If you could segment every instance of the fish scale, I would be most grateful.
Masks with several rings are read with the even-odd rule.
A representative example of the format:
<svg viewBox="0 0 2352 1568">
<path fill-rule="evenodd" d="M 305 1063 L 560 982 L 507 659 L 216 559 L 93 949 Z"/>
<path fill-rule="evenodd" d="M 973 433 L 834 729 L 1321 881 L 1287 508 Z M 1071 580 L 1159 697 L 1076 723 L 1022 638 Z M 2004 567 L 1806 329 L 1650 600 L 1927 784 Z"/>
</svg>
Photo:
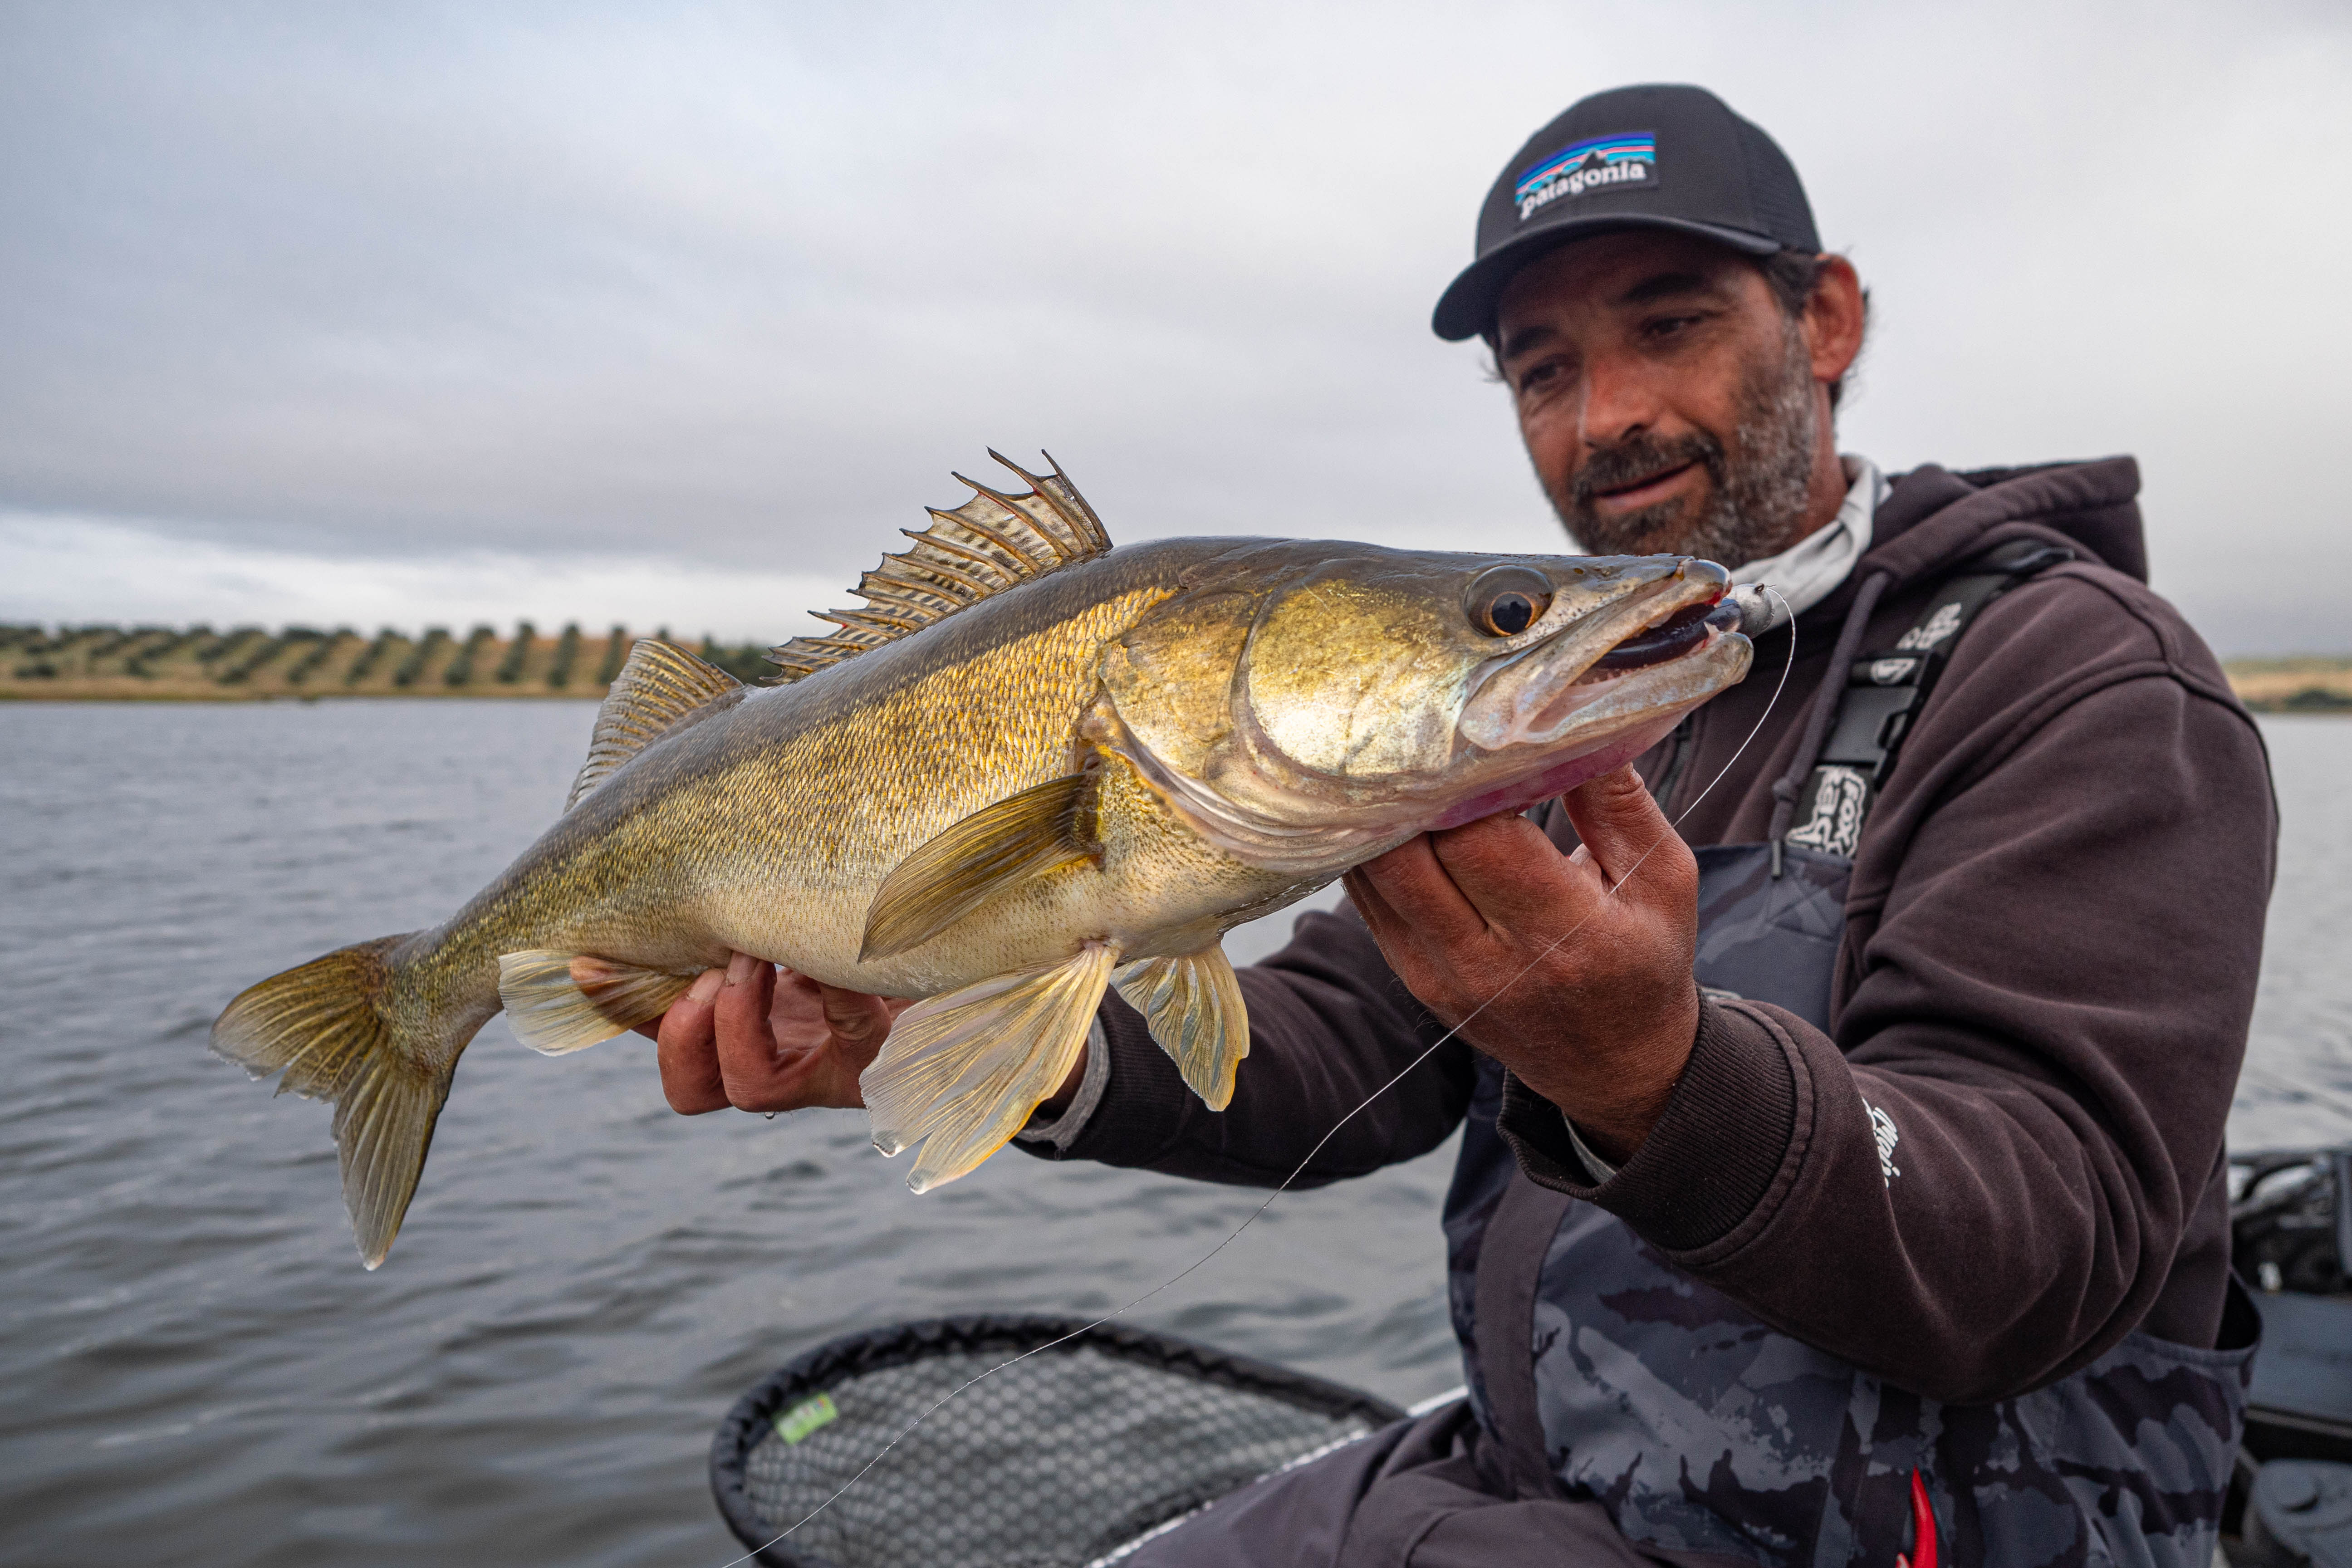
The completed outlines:
<svg viewBox="0 0 2352 1568">
<path fill-rule="evenodd" d="M 214 1048 L 299 1094 L 334 1100 L 347 1205 L 368 1267 L 383 1261 L 415 1190 L 458 1055 L 501 1007 L 524 1042 L 550 1055 L 581 1048 L 660 1016 L 698 974 L 740 951 L 843 988 L 913 999 L 860 1082 L 879 1149 L 919 1149 L 908 1184 L 919 1192 L 975 1169 L 1075 1066 L 1106 991 L 1118 989 L 1213 1110 L 1235 1093 L 1249 1041 L 1245 1003 L 1218 942 L 1228 929 L 1313 893 L 1351 867 L 1464 814 L 1515 809 L 1624 763 L 1748 668 L 1749 643 L 1714 612 L 1727 574 L 1689 559 L 1496 556 L 1280 539 L 1180 539 L 1115 549 L 1075 485 L 1006 464 L 1028 489 L 975 491 L 859 583 L 866 607 L 828 613 L 838 631 L 779 647 L 780 684 L 750 689 L 679 647 L 640 641 L 611 689 L 564 815 L 493 883 L 441 926 L 338 951 L 247 989 L 215 1024 Z"/>
</svg>

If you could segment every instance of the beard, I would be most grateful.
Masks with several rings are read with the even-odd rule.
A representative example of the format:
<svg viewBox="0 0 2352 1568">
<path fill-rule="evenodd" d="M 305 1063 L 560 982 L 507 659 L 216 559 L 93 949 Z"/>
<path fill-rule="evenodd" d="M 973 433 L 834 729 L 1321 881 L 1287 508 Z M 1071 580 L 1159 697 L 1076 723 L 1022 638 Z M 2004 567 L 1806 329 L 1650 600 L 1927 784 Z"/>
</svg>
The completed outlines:
<svg viewBox="0 0 2352 1568">
<path fill-rule="evenodd" d="M 1729 445 L 1706 430 L 1664 440 L 1641 433 L 1618 445 L 1592 451 L 1568 481 L 1568 494 L 1550 496 L 1562 523 L 1580 548 L 1599 554 L 1681 553 L 1734 568 L 1780 551 L 1795 537 L 1809 507 L 1819 420 L 1809 355 L 1792 325 L 1779 362 L 1752 366 L 1738 394 L 1738 413 Z M 1609 518 L 1595 510 L 1597 495 L 1693 462 L 1703 467 L 1711 481 L 1698 501 L 1677 499 Z"/>
</svg>

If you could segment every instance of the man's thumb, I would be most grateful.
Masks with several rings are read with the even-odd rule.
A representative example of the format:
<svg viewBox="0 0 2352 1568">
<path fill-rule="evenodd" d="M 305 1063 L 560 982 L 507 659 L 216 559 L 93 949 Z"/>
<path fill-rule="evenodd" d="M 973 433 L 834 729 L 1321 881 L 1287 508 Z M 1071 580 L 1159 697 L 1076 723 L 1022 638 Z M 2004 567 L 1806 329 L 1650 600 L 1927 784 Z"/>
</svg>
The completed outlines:
<svg viewBox="0 0 2352 1568">
<path fill-rule="evenodd" d="M 1607 881 L 1613 886 L 1664 841 L 1674 837 L 1674 829 L 1630 764 L 1586 782 L 1563 796 L 1563 804 L 1579 837 Z"/>
</svg>

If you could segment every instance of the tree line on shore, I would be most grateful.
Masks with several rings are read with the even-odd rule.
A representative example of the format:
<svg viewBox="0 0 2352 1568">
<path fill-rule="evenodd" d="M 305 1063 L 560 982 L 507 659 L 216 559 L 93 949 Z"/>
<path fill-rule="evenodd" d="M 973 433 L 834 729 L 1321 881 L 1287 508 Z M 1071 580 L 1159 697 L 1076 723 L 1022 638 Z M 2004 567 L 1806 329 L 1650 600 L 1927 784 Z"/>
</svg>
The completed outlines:
<svg viewBox="0 0 2352 1568">
<path fill-rule="evenodd" d="M 138 696 L 537 695 L 600 696 L 617 675 L 636 637 L 618 624 L 602 635 L 586 636 L 575 621 L 551 637 L 525 620 L 508 637 L 484 623 L 460 639 L 440 626 L 415 635 L 386 627 L 369 637 L 347 626 L 327 630 L 294 625 L 275 632 L 252 625 L 217 631 L 211 627 L 0 625 L 0 696 Z M 748 682 L 774 675 L 763 644 L 725 645 L 707 636 L 695 647 L 700 656 Z M 654 636 L 672 641 L 666 627 Z"/>
<path fill-rule="evenodd" d="M 489 624 L 476 625 L 462 640 L 441 626 L 413 635 L 387 627 L 369 637 L 347 626 L 326 630 L 293 625 L 273 633 L 258 626 L 211 627 L 0 625 L 0 698 L 195 698 L 369 696 L 602 696 L 624 664 L 636 636 L 621 625 L 590 637 L 574 621 L 550 637 L 524 620 L 504 637 Z M 2242 700 L 2257 711 L 2352 712 L 2352 657 L 2303 657 L 2234 661 L 2225 667 Z M 692 646 L 701 657 L 749 683 L 774 675 L 761 643 L 722 644 L 707 636 Z M 653 636 L 674 641 L 665 627 Z"/>
</svg>

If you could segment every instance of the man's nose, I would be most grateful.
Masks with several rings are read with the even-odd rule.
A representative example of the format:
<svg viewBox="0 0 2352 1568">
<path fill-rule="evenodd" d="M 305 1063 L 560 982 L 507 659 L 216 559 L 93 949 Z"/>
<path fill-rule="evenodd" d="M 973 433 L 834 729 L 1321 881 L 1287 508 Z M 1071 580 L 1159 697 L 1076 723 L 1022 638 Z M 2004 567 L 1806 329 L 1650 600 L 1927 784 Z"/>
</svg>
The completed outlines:
<svg viewBox="0 0 2352 1568">
<path fill-rule="evenodd" d="M 1654 379 L 1638 363 L 1612 356 L 1587 364 L 1580 425 L 1582 442 L 1589 449 L 1613 447 L 1647 430 L 1657 423 L 1661 412 Z"/>
</svg>

